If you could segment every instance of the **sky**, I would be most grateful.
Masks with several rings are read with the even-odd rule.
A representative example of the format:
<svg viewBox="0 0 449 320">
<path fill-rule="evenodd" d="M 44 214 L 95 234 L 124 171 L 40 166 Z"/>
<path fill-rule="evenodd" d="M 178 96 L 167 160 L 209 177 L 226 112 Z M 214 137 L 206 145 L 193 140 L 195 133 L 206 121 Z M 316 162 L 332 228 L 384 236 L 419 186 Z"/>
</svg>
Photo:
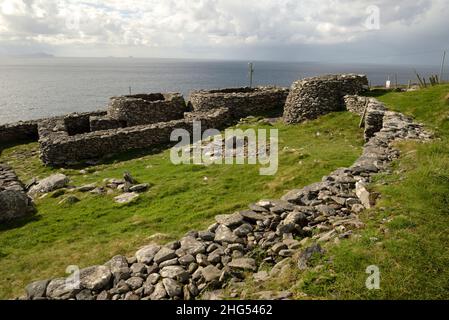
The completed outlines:
<svg viewBox="0 0 449 320">
<path fill-rule="evenodd" d="M 443 50 L 449 49 L 449 0 L 362 0 L 358 1 L 340 0 L 117 0 L 0 0 L 0 55 L 23 55 L 44 52 L 58 56 L 81 57 L 131 56 L 140 57 L 300 61 L 382 63 L 440 64 Z"/>
</svg>

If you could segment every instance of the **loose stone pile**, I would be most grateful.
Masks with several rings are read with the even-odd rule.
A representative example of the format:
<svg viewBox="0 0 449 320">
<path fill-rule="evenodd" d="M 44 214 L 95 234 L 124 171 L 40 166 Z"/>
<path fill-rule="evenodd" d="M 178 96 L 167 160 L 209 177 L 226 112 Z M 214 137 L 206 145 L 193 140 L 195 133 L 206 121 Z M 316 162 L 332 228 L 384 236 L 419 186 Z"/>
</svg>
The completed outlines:
<svg viewBox="0 0 449 320">
<path fill-rule="evenodd" d="M 61 205 L 70 205 L 81 201 L 73 192 L 86 193 L 88 192 L 95 195 L 114 194 L 120 193 L 118 196 L 114 197 L 115 202 L 120 203 L 127 203 L 139 197 L 139 194 L 145 192 L 151 187 L 149 183 L 140 183 L 133 178 L 129 172 L 125 172 L 122 179 L 108 178 L 104 179 L 102 184 L 93 183 L 77 187 L 70 184 L 70 179 L 65 175 L 60 173 L 54 174 L 43 179 L 39 180 L 35 178 L 30 181 L 27 189 L 28 191 L 28 195 L 34 199 L 46 197 L 48 196 L 52 198 L 63 198 L 58 204 Z"/>
<path fill-rule="evenodd" d="M 25 187 L 10 167 L 0 163 L 0 223 L 33 215 L 36 211 L 31 199 L 27 196 Z"/>
<path fill-rule="evenodd" d="M 251 157 L 255 159 L 257 157 L 269 157 L 270 153 L 270 143 L 267 142 L 263 145 L 249 144 L 247 138 L 238 135 L 226 136 L 225 138 L 221 135 L 208 138 L 208 139 L 197 142 L 197 143 L 182 147 L 184 152 L 191 155 L 191 159 L 195 159 L 195 152 L 197 152 L 201 155 L 205 165 L 223 161 L 228 157 L 232 158 L 239 157 L 246 159 Z"/>
<path fill-rule="evenodd" d="M 247 272 L 254 273 L 263 280 L 270 276 L 262 272 L 258 272 L 261 260 L 267 263 L 277 263 L 272 270 L 279 268 L 302 247 L 298 238 L 312 237 L 318 243 L 349 237 L 354 229 L 364 226 L 357 216 L 361 211 L 372 206 L 375 199 L 366 187 L 373 175 L 387 169 L 389 163 L 400 155 L 391 143 L 404 139 L 427 140 L 431 137 L 421 126 L 399 113 L 384 111 L 381 129 L 365 144 L 362 156 L 349 168 L 339 169 L 324 177 L 322 181 L 288 193 L 279 200 L 263 200 L 250 205 L 249 209 L 231 214 L 215 216 L 216 222 L 205 231 L 192 231 L 179 240 L 163 246 L 153 243 L 138 250 L 134 257 L 116 256 L 105 264 L 84 269 L 79 272 L 79 287 L 72 284 L 77 284 L 76 277 L 62 278 L 34 282 L 26 288 L 28 299 L 33 299 L 122 300 L 194 299 L 206 291 L 241 281 Z M 307 268 L 307 261 L 314 252 L 322 252 L 317 244 L 299 254 L 298 268 Z M 262 249 L 262 257 L 254 258 L 258 248 Z"/>
<path fill-rule="evenodd" d="M 359 94 L 368 88 L 368 79 L 363 75 L 343 74 L 345 75 L 332 75 L 310 78 L 294 82 L 287 99 L 284 110 L 284 121 L 287 123 L 299 123 L 306 120 L 311 120 L 330 112 L 344 110 L 344 103 L 343 96 L 348 95 Z"/>
</svg>

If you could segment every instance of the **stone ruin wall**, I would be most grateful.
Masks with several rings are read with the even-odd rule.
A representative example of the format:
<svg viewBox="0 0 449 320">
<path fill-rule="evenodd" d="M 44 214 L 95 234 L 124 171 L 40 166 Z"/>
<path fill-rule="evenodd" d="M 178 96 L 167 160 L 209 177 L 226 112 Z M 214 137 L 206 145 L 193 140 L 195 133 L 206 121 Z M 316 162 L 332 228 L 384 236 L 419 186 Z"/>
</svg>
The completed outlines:
<svg viewBox="0 0 449 320">
<path fill-rule="evenodd" d="M 213 110 L 213 109 L 226 107 L 230 109 L 233 116 L 237 119 L 252 115 L 252 116 L 259 115 L 268 111 L 277 110 L 283 110 L 288 93 L 288 88 L 268 87 L 258 87 L 256 88 L 234 88 L 218 90 L 203 90 L 192 92 L 189 99 L 190 101 L 189 106 L 196 112 Z"/>
<path fill-rule="evenodd" d="M 347 110 L 357 114 L 364 118 L 364 133 L 365 141 L 367 141 L 373 137 L 376 132 L 380 131 L 383 125 L 383 120 L 386 109 L 387 110 L 383 104 L 377 100 L 373 98 L 366 97 L 354 95 L 348 95 L 344 97 L 345 105 Z"/>
<path fill-rule="evenodd" d="M 282 110 L 288 91 L 287 89 L 270 87 L 253 89 L 246 88 L 218 90 L 220 98 L 213 94 L 213 99 L 202 93 L 194 93 L 192 105 L 201 107 L 193 108 L 193 112 L 189 112 L 183 97 L 179 94 L 175 93 L 137 95 L 112 98 L 106 113 L 67 119 L 53 118 L 39 123 L 38 131 L 40 139 L 41 159 L 46 165 L 61 166 L 74 164 L 84 160 L 97 159 L 105 155 L 113 154 L 136 149 L 142 149 L 170 143 L 170 134 L 175 129 L 181 128 L 192 132 L 192 120 L 201 121 L 203 130 L 210 129 L 224 129 L 243 116 L 252 115 L 275 109 Z"/>
<path fill-rule="evenodd" d="M 28 121 L 21 121 L 14 123 L 0 125 L 0 143 L 14 143 L 24 141 L 38 141 L 39 137 L 38 129 L 39 123 L 53 119 L 61 119 L 64 121 L 63 125 L 65 126 L 67 131 L 71 134 L 76 134 L 89 131 L 89 121 L 90 117 L 101 116 L 105 115 L 107 111 L 93 111 L 95 112 L 73 113 L 67 115 Z"/>
<path fill-rule="evenodd" d="M 65 128 L 69 135 L 75 135 L 85 133 L 91 131 L 90 126 L 90 119 L 93 117 L 100 117 L 106 115 L 106 111 L 94 111 L 96 112 L 74 113 L 61 117 L 63 119 Z"/>
<path fill-rule="evenodd" d="M 29 141 L 27 140 L 38 141 L 38 120 L 34 120 L 32 121 L 22 121 L 15 123 L 0 125 L 0 143 L 9 143 L 21 141 Z"/>
<path fill-rule="evenodd" d="M 289 124 L 302 122 L 306 120 L 313 120 L 320 116 L 331 112 L 344 110 L 344 96 L 358 94 L 362 92 L 368 88 L 368 81 L 366 76 L 360 75 L 347 74 L 345 75 L 331 75 L 309 78 L 297 81 L 293 83 L 284 108 L 284 121 Z"/>
<path fill-rule="evenodd" d="M 31 199 L 27 196 L 25 188 L 11 167 L 0 163 L 0 223 L 6 222 L 12 220 L 29 216 L 35 213 L 36 211 Z"/>
<path fill-rule="evenodd" d="M 108 109 L 108 118 L 124 123 L 127 127 L 150 124 L 174 120 L 183 119 L 184 113 L 188 111 L 183 97 L 178 93 L 154 93 L 152 94 L 142 94 L 117 97 L 112 97 Z"/>
<path fill-rule="evenodd" d="M 192 124 L 191 119 L 201 120 L 202 130 L 213 128 L 224 129 L 230 124 L 232 119 L 228 109 L 222 108 L 206 114 L 194 115 L 187 113 L 185 119 L 182 119 L 140 126 L 129 127 L 112 130 L 97 131 L 71 136 L 66 131 L 61 120 L 53 119 L 39 123 L 39 128 L 41 155 L 41 160 L 48 165 L 61 166 L 73 164 L 83 160 L 99 158 L 105 155 L 114 154 L 131 150 L 148 148 L 170 143 L 170 135 L 174 129 L 185 129 L 192 133 Z"/>
<path fill-rule="evenodd" d="M 15 139 L 31 137 L 35 141 L 39 135 L 42 161 L 48 165 L 62 166 L 77 163 L 83 160 L 96 159 L 105 155 L 170 143 L 169 138 L 171 131 L 177 128 L 191 129 L 191 120 L 196 119 L 206 123 L 203 129 L 212 128 L 222 129 L 244 116 L 254 115 L 273 110 L 284 111 L 284 120 L 289 123 L 305 119 L 312 119 L 326 113 L 337 110 L 343 110 L 346 104 L 348 109 L 358 108 L 359 115 L 365 100 L 361 97 L 343 97 L 347 93 L 357 93 L 363 90 L 368 82 L 365 76 L 349 75 L 335 75 L 302 80 L 294 83 L 289 95 L 289 89 L 275 87 L 239 88 L 192 92 L 189 103 L 193 113 L 186 113 L 187 108 L 183 97 L 176 93 L 136 95 L 112 98 L 107 111 L 102 111 L 74 114 L 41 120 L 1 126 L 6 135 L 0 135 L 0 140 L 12 135 Z M 366 134 L 368 140 L 379 127 L 383 112 L 369 112 L 366 118 Z M 370 109 L 380 108 L 375 103 L 370 102 Z M 145 124 L 136 126 L 129 125 L 137 122 Z"/>
</svg>

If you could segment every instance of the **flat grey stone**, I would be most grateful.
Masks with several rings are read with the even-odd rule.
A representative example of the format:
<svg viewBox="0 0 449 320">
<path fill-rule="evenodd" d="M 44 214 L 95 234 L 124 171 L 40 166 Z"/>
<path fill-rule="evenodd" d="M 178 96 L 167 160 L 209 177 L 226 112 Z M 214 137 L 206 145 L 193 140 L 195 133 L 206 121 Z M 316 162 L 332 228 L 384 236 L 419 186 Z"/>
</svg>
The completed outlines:
<svg viewBox="0 0 449 320">
<path fill-rule="evenodd" d="M 230 228 L 237 227 L 243 223 L 244 219 L 242 215 L 240 213 L 236 212 L 236 213 L 225 215 L 216 215 L 215 220 L 220 224 Z"/>
<path fill-rule="evenodd" d="M 175 251 L 165 247 L 162 247 L 155 256 L 154 259 L 154 261 L 158 264 L 159 264 L 165 261 L 176 258 L 177 257 L 175 253 Z"/>
<path fill-rule="evenodd" d="M 137 251 L 136 254 L 137 261 L 148 265 L 154 260 L 154 257 L 160 249 L 161 247 L 158 245 L 152 244 L 147 246 L 146 246 Z"/>
<path fill-rule="evenodd" d="M 228 267 L 236 269 L 239 269 L 247 271 L 256 271 L 257 269 L 256 263 L 254 259 L 250 258 L 236 258 L 238 259 L 233 259 L 228 265 Z"/>
</svg>

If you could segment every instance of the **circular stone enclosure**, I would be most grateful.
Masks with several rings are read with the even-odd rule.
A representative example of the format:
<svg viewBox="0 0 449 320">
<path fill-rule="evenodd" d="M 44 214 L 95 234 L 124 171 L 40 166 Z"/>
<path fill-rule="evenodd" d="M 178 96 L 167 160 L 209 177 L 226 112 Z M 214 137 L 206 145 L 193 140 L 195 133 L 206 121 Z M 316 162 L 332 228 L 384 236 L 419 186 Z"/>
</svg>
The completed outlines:
<svg viewBox="0 0 449 320">
<path fill-rule="evenodd" d="M 284 110 L 284 121 L 287 123 L 299 123 L 303 121 L 316 119 L 320 116 L 331 112 L 344 110 L 344 96 L 359 94 L 368 88 L 368 81 L 366 75 L 345 74 L 343 75 L 330 75 L 308 78 L 294 82 L 289 93 Z"/>
<path fill-rule="evenodd" d="M 151 93 L 149 94 L 137 94 L 111 98 L 108 108 L 108 115 L 109 117 L 118 121 L 125 122 L 127 126 L 133 126 L 157 123 L 180 119 L 182 119 L 184 114 L 187 110 L 187 107 L 184 99 L 180 93 Z"/>
<path fill-rule="evenodd" d="M 202 112 L 220 108 L 229 108 L 233 117 L 238 118 L 254 115 L 259 115 L 268 111 L 277 110 L 281 113 L 283 109 L 289 91 L 287 88 L 273 87 L 258 87 L 254 88 L 244 87 L 239 88 L 235 88 L 212 90 L 203 90 L 191 92 L 189 106 L 196 112 Z"/>
</svg>

